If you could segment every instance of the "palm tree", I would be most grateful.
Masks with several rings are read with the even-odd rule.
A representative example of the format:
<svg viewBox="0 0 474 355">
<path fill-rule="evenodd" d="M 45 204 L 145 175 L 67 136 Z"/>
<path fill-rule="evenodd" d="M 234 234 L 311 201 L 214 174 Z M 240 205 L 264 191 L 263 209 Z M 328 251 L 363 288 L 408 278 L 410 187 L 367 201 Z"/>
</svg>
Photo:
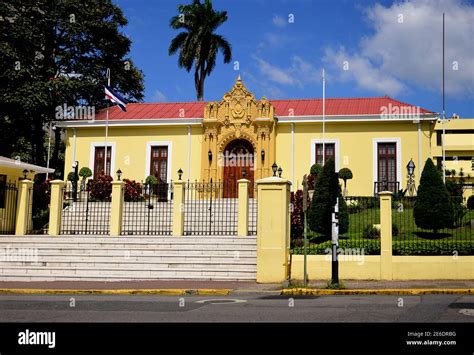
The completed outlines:
<svg viewBox="0 0 474 355">
<path fill-rule="evenodd" d="M 204 94 L 204 83 L 206 76 L 209 76 L 215 66 L 216 62 L 217 52 L 222 51 L 224 58 L 224 63 L 229 63 L 231 60 L 231 46 L 227 40 L 222 36 L 214 33 L 217 28 L 227 20 L 227 11 L 214 11 L 211 0 L 205 0 L 203 4 L 198 0 L 193 0 L 192 4 L 178 6 L 179 15 L 172 17 L 170 21 L 170 26 L 174 29 L 184 29 L 171 42 L 168 51 L 170 56 L 179 51 L 178 65 L 190 72 L 194 65 L 194 77 L 196 93 L 198 101 L 202 101 Z"/>
</svg>

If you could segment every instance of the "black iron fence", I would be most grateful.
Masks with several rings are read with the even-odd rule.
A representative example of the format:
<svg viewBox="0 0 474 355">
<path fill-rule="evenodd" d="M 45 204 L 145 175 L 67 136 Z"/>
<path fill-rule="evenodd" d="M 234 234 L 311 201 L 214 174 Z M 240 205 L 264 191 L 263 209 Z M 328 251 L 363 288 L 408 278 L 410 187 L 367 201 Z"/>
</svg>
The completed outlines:
<svg viewBox="0 0 474 355">
<path fill-rule="evenodd" d="M 63 201 L 62 220 L 60 234 L 77 234 L 86 235 L 109 234 L 110 228 L 111 194 L 112 188 L 110 182 L 102 181 L 87 185 L 86 189 L 75 194 L 70 183 L 63 188 Z"/>
<path fill-rule="evenodd" d="M 249 186 L 249 190 L 248 194 L 249 198 L 249 203 L 248 234 L 251 235 L 256 235 L 257 233 L 258 208 L 257 199 L 257 188 L 256 183 L 252 182 L 247 186 Z"/>
<path fill-rule="evenodd" d="M 448 255 L 452 256 L 463 255 L 474 255 L 474 236 L 473 231 L 474 225 L 474 211 L 467 208 L 464 203 L 462 198 L 452 198 L 452 203 L 453 213 L 448 224 L 441 228 L 436 228 L 437 224 L 434 218 L 422 221 L 420 217 L 417 219 L 414 210 L 416 202 L 416 197 L 405 197 L 393 200 L 392 211 L 392 217 L 393 255 Z M 440 210 L 437 214 L 439 218 L 445 220 L 444 212 Z"/>
<path fill-rule="evenodd" d="M 209 182 L 202 181 L 188 182 L 185 185 L 184 224 L 184 235 L 237 235 L 238 186 L 236 182 L 232 181 L 223 181 L 213 182 L 212 180 Z"/>
<path fill-rule="evenodd" d="M 343 198 L 339 206 L 339 245 L 341 252 L 346 255 L 380 255 L 380 205 L 377 197 L 370 197 L 348 196 Z M 313 226 L 317 230 L 309 230 L 308 237 L 308 254 L 331 254 L 331 235 L 329 226 L 322 228 L 317 226 Z M 292 235 L 292 254 L 303 254 L 303 240 L 302 234 L 297 236 Z M 292 216 L 292 223 L 303 223 L 303 219 Z M 292 231 L 301 231 L 304 229 L 292 227 Z M 302 211 L 302 207 L 295 210 Z M 311 226 L 309 220 L 307 226 Z"/>
<path fill-rule="evenodd" d="M 376 181 L 378 182 L 374 182 L 374 196 L 383 191 L 392 191 L 390 192 L 397 193 L 400 189 L 400 183 L 397 181 Z"/>
<path fill-rule="evenodd" d="M 171 235 L 172 229 L 173 199 L 173 187 L 172 183 L 143 184 L 137 183 L 132 184 L 126 183 L 125 199 L 123 211 L 122 234 L 125 235 Z"/>
<path fill-rule="evenodd" d="M 6 183 L 0 184 L 0 234 L 14 234 L 15 230 L 16 210 L 18 193 L 18 189 L 15 183 L 10 182 Z"/>
</svg>

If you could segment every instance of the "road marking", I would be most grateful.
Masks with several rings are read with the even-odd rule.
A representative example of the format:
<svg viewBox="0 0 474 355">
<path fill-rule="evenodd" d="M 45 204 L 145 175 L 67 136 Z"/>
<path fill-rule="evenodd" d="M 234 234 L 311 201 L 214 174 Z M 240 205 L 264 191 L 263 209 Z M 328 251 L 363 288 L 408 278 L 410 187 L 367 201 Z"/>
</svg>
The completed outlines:
<svg viewBox="0 0 474 355">
<path fill-rule="evenodd" d="M 246 300 L 236 299 L 210 299 L 206 300 L 202 300 L 196 301 L 196 303 L 205 304 L 230 304 L 243 303 L 247 302 Z"/>
<path fill-rule="evenodd" d="M 463 309 L 459 310 L 459 313 L 469 316 L 474 316 L 474 309 Z"/>
</svg>

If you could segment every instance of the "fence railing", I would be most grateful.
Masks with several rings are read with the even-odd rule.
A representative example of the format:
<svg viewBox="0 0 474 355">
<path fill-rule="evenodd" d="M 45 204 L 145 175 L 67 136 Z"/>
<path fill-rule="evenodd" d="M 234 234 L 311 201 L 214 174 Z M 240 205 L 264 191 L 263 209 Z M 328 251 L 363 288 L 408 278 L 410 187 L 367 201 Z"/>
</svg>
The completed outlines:
<svg viewBox="0 0 474 355">
<path fill-rule="evenodd" d="M 77 192 L 77 197 L 75 202 L 72 186 L 65 186 L 63 189 L 63 203 L 62 220 L 60 234 L 79 234 L 83 235 L 90 234 L 109 234 L 110 227 L 111 195 L 111 188 L 110 184 L 96 184 L 87 187 L 85 191 Z"/>
<path fill-rule="evenodd" d="M 414 210 L 416 202 L 416 197 L 403 197 L 393 201 L 392 206 L 392 221 L 393 225 L 392 229 L 393 251 L 393 255 L 474 255 L 474 236 L 473 231 L 474 215 L 474 211 L 467 208 L 463 203 L 462 198 L 452 198 L 453 210 L 453 216 L 452 223 L 448 226 L 438 229 L 433 229 L 421 228 L 415 219 Z"/>
<path fill-rule="evenodd" d="M 212 180 L 208 182 L 203 181 L 187 182 L 185 186 L 184 225 L 184 235 L 237 235 L 237 222 L 238 198 L 229 198 L 225 196 L 237 196 L 238 190 L 237 183 L 230 181 L 223 181 L 213 182 Z"/>
<path fill-rule="evenodd" d="M 16 210 L 18 194 L 18 189 L 15 184 L 10 182 L 11 183 L 0 184 L 0 234 L 15 234 L 15 226 Z"/>
<path fill-rule="evenodd" d="M 132 191 L 125 191 L 125 200 L 123 208 L 122 235 L 171 235 L 172 228 L 173 194 L 173 187 L 172 183 L 159 183 L 155 184 L 136 184 Z"/>
<path fill-rule="evenodd" d="M 257 191 L 258 191 L 255 183 L 251 182 L 248 186 L 249 190 L 248 194 L 249 198 L 249 207 L 248 230 L 248 234 L 251 235 L 256 235 L 257 233 L 258 208 L 257 201 Z"/>
<path fill-rule="evenodd" d="M 352 249 L 366 255 L 380 255 L 380 206 L 378 197 L 371 197 L 347 196 L 342 198 L 346 207 L 340 203 L 339 218 L 339 247 L 343 249 Z M 309 254 L 326 254 L 330 253 L 331 247 L 331 237 L 330 233 L 324 234 L 317 231 L 309 231 L 308 239 L 309 243 L 307 248 Z M 292 240 L 293 247 L 292 254 L 303 254 L 303 242 L 302 237 L 296 238 L 293 235 Z M 303 222 L 303 218 L 298 219 Z M 293 218 L 291 220 L 298 220 Z"/>
</svg>

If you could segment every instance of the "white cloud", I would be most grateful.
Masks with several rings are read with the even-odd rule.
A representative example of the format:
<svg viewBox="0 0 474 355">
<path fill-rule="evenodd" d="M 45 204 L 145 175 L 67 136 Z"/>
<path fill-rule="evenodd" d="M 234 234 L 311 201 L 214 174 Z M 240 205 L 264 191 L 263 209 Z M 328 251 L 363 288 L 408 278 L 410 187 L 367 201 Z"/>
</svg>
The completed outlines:
<svg viewBox="0 0 474 355">
<path fill-rule="evenodd" d="M 152 100 L 160 102 L 166 101 L 167 99 L 165 95 L 159 90 L 155 90 L 155 91 L 152 97 Z"/>
<path fill-rule="evenodd" d="M 293 56 L 291 59 L 291 65 L 285 68 L 279 67 L 268 62 L 254 55 L 253 58 L 256 62 L 259 70 L 262 75 L 262 79 L 271 82 L 282 85 L 296 86 L 301 87 L 305 84 L 311 84 L 321 82 L 321 70 L 317 69 L 309 62 L 298 56 Z"/>
<path fill-rule="evenodd" d="M 438 92 L 441 88 L 442 52 L 442 13 L 445 12 L 446 29 L 445 46 L 446 94 L 451 95 L 469 95 L 474 93 L 474 52 L 473 29 L 474 7 L 459 0 L 445 1 L 412 0 L 396 3 L 388 8 L 378 4 L 365 11 L 366 19 L 374 32 L 360 41 L 357 51 L 349 52 L 343 48 L 336 49 L 328 48 L 323 60 L 338 69 L 339 79 L 354 79 L 360 87 L 380 93 L 394 95 L 408 89 L 411 85 Z M 343 71 L 343 63 L 348 60 L 349 70 Z M 454 70 L 457 62 L 458 70 Z"/>
<path fill-rule="evenodd" d="M 278 15 L 274 15 L 272 19 L 273 24 L 278 27 L 285 27 L 287 24 L 287 20 L 283 17 Z"/>
</svg>

